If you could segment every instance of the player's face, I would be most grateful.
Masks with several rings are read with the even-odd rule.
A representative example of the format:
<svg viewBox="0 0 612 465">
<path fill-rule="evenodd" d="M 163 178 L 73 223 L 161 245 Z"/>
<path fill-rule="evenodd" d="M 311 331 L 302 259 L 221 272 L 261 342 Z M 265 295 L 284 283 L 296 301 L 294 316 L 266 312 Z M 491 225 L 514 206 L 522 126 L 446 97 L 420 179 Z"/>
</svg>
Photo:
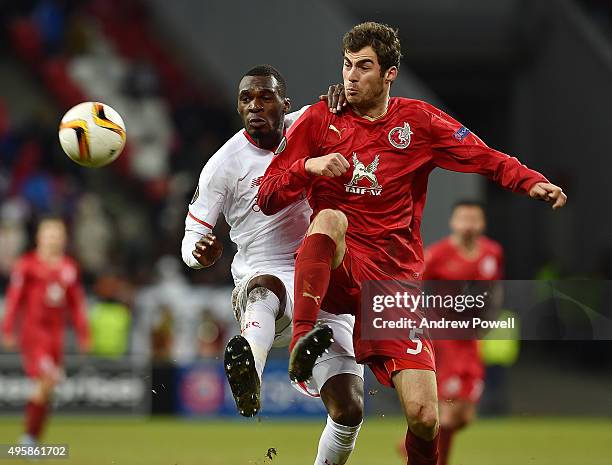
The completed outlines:
<svg viewBox="0 0 612 465">
<path fill-rule="evenodd" d="M 237 110 L 242 119 L 244 127 L 249 135 L 255 139 L 259 139 L 275 133 L 282 133 L 285 112 L 289 111 L 289 99 L 280 97 L 277 79 L 272 76 L 244 76 L 239 85 Z"/>
<path fill-rule="evenodd" d="M 65 226 L 62 221 L 54 220 L 46 220 L 39 225 L 37 233 L 37 248 L 45 254 L 60 254 L 64 252 L 66 246 L 67 238 Z"/>
<path fill-rule="evenodd" d="M 483 234 L 486 226 L 485 218 L 483 210 L 477 206 L 459 206 L 455 208 L 450 220 L 450 228 L 453 234 L 455 234 L 464 239 L 472 240 Z"/>
<path fill-rule="evenodd" d="M 353 106 L 357 108 L 367 108 L 375 105 L 387 97 L 390 84 L 395 78 L 397 74 L 397 68 L 393 67 L 381 74 L 381 67 L 376 53 L 371 46 L 368 46 L 354 53 L 346 50 L 344 55 L 343 74 L 343 81 L 348 102 Z"/>
</svg>

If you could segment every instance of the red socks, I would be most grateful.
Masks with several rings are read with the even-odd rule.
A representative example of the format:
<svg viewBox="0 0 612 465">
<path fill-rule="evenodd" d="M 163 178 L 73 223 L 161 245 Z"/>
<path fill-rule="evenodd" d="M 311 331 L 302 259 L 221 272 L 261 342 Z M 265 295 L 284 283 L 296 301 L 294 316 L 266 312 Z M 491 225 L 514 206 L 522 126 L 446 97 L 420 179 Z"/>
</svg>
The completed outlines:
<svg viewBox="0 0 612 465">
<path fill-rule="evenodd" d="M 330 279 L 332 261 L 336 250 L 336 244 L 328 235 L 316 233 L 305 238 L 295 263 L 294 292 L 295 296 L 293 326 L 293 335 L 290 347 L 290 352 L 301 337 L 313 328 L 316 322 L 321 305 L 327 291 Z"/>
<path fill-rule="evenodd" d="M 439 454 L 438 465 L 447 465 L 452 441 L 455 431 L 455 430 L 447 428 L 440 427 L 439 436 Z"/>
<path fill-rule="evenodd" d="M 438 460 L 438 445 L 440 434 L 437 434 L 435 438 L 431 441 L 427 441 L 415 435 L 408 429 L 406 436 L 405 444 L 408 457 L 408 465 L 436 465 Z"/>
<path fill-rule="evenodd" d="M 26 420 L 25 418 L 26 426 L 26 433 L 31 436 L 37 439 L 40 437 L 48 412 L 48 403 L 40 404 L 32 402 L 34 401 L 29 401 L 26 405 Z"/>
</svg>

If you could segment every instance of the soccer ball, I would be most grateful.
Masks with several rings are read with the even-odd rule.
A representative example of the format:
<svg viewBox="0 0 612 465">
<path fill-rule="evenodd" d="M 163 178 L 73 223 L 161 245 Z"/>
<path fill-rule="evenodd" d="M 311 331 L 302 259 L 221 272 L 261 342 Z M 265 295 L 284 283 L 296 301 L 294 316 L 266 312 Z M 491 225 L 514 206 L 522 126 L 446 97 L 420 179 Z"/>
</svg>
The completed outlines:
<svg viewBox="0 0 612 465">
<path fill-rule="evenodd" d="M 110 106 L 97 102 L 85 102 L 72 107 L 62 118 L 59 129 L 59 141 L 64 152 L 75 162 L 85 167 L 100 167 L 109 164 L 119 156 L 125 146 L 126 138 L 126 132 L 124 123 L 120 115 Z"/>
</svg>

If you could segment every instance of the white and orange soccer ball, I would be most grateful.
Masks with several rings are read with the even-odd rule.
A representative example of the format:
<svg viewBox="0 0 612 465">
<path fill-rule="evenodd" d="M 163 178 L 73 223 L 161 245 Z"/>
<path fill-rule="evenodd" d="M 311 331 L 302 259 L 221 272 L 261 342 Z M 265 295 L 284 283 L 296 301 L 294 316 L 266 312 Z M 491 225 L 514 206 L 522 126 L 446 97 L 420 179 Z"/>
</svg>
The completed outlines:
<svg viewBox="0 0 612 465">
<path fill-rule="evenodd" d="M 71 159 L 82 166 L 91 167 L 101 167 L 110 163 L 118 157 L 124 148 L 126 140 L 126 131 L 124 123 L 120 115 L 112 108 L 105 104 L 97 102 L 83 102 L 68 110 L 61 121 L 59 129 L 59 140 L 63 150 Z"/>
</svg>

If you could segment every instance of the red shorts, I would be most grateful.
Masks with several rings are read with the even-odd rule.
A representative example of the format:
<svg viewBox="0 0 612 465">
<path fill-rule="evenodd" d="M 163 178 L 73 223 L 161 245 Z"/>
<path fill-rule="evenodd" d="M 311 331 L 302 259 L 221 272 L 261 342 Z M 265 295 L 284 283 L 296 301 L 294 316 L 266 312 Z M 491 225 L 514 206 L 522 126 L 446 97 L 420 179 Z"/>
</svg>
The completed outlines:
<svg viewBox="0 0 612 465">
<path fill-rule="evenodd" d="M 438 394 L 439 400 L 463 400 L 476 403 L 481 397 L 484 385 L 483 379 L 484 373 L 483 365 L 479 355 L 477 341 L 458 341 L 436 340 L 434 344 L 438 369 L 437 374 Z"/>
<path fill-rule="evenodd" d="M 51 345 L 46 345 L 22 344 L 22 357 L 24 369 L 27 376 L 31 378 L 39 378 L 43 376 L 50 376 L 59 377 L 62 370 L 62 352 L 61 347 L 55 347 Z"/>
<path fill-rule="evenodd" d="M 452 374 L 446 373 L 443 375 L 437 374 L 438 394 L 439 401 L 465 400 L 476 404 L 479 401 L 483 391 L 484 386 L 484 382 L 482 378 L 475 377 L 468 374 L 460 374 L 462 373 Z"/>
<path fill-rule="evenodd" d="M 407 369 L 435 370 L 430 364 L 424 364 L 414 357 L 410 359 L 406 358 L 398 359 L 381 356 L 379 357 L 370 357 L 367 362 L 370 369 L 380 383 L 389 387 L 394 387 L 392 379 L 393 375 L 398 372 Z"/>
<path fill-rule="evenodd" d="M 376 268 L 370 264 L 367 258 L 351 253 L 348 246 L 342 263 L 337 269 L 332 270 L 328 290 L 322 303 L 322 307 L 325 311 L 336 314 L 349 313 L 356 315 L 353 339 L 356 359 L 359 363 L 368 364 L 380 383 L 392 387 L 392 374 L 403 369 L 421 369 L 435 371 L 435 362 L 434 351 L 429 338 L 423 334 L 416 340 L 405 339 L 389 340 L 362 339 L 361 334 L 362 318 L 360 304 L 361 285 L 362 281 L 381 279 L 374 275 L 371 270 Z"/>
</svg>

